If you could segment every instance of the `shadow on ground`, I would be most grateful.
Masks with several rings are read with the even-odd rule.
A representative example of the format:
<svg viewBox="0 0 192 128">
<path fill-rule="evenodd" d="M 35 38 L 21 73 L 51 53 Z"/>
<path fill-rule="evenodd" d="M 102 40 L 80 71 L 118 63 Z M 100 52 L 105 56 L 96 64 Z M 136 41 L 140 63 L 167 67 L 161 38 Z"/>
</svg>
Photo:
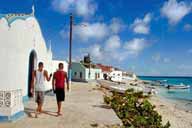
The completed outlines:
<svg viewBox="0 0 192 128">
<path fill-rule="evenodd" d="M 29 108 L 25 108 L 24 111 L 28 117 L 33 118 L 35 118 L 35 109 Z M 45 114 L 51 116 L 57 117 L 57 115 L 58 117 L 57 112 L 49 111 L 43 111 L 42 114 Z"/>
</svg>

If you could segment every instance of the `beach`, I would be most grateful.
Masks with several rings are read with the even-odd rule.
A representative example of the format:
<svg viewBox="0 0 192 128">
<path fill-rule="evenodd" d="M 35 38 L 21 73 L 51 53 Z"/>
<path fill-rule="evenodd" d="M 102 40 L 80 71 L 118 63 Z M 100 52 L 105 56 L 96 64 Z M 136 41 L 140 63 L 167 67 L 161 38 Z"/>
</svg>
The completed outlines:
<svg viewBox="0 0 192 128">
<path fill-rule="evenodd" d="M 157 107 L 156 108 L 156 109 L 162 117 L 163 123 L 165 123 L 168 121 L 170 122 L 171 126 L 171 128 L 192 128 L 192 113 L 191 90 L 192 92 L 191 88 L 187 89 L 174 89 L 169 90 L 166 88 L 162 86 L 154 86 L 158 93 L 150 98 L 150 102 Z M 166 79 L 166 83 L 170 84 L 179 85 L 180 83 L 184 83 L 186 85 L 190 85 L 191 87 L 191 77 L 142 77 L 145 79 L 151 81 L 165 81 Z"/>
<path fill-rule="evenodd" d="M 178 100 L 168 99 L 164 97 L 159 95 L 160 94 L 155 94 L 151 96 L 150 96 L 149 100 L 152 104 L 156 106 L 155 110 L 159 113 L 162 117 L 163 124 L 166 124 L 168 120 L 169 121 L 171 125 L 171 128 L 192 128 L 192 112 L 189 107 L 187 109 L 185 105 L 191 103 L 191 101 Z M 119 87 L 119 92 L 121 92 L 121 85 L 116 84 L 112 82 L 106 81 L 102 81 L 102 87 L 106 88 L 111 90 L 118 91 L 118 89 L 113 90 L 115 89 L 111 88 L 116 85 L 118 87 Z M 132 86 L 133 89 L 138 86 L 139 87 L 144 86 L 141 84 L 140 86 L 139 84 L 136 86 Z M 143 83 L 143 81 L 141 80 L 136 81 L 139 83 Z M 143 85 L 146 87 L 152 87 L 149 85 Z M 157 91 L 158 90 L 159 90 L 159 87 L 155 87 Z M 159 93 L 161 92 L 157 92 Z M 130 86 L 129 87 L 130 89 Z"/>
<path fill-rule="evenodd" d="M 160 113 L 158 114 L 162 115 L 162 117 L 163 123 L 167 123 L 165 122 L 169 121 L 171 125 L 171 128 L 192 128 L 192 112 L 176 107 L 178 105 L 175 103 L 165 99 L 158 96 L 153 96 L 150 98 L 150 102 L 157 107 L 155 109 Z"/>
<path fill-rule="evenodd" d="M 178 95 L 181 97 L 187 93 L 188 94 L 190 94 L 190 90 L 171 90 L 167 90 L 165 87 L 153 86 L 157 92 L 157 94 L 151 96 L 149 99 L 152 104 L 156 106 L 155 110 L 157 110 L 157 111 L 162 117 L 163 124 L 166 124 L 167 121 L 169 121 L 171 125 L 171 128 L 192 128 L 192 112 L 191 101 L 182 99 L 177 99 Z M 150 83 L 149 85 L 146 85 L 151 87 Z M 138 81 L 143 81 L 141 80 L 140 80 Z M 172 93 L 174 94 L 173 96 Z M 176 92 L 174 93 L 172 92 Z M 171 94 L 171 97 L 170 95 Z"/>
</svg>

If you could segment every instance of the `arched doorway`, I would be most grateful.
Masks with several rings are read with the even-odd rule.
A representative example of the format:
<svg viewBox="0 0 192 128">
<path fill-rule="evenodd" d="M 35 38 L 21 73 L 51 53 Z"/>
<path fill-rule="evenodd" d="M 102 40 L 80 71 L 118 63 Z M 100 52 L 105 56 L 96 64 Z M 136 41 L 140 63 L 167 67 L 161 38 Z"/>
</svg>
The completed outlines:
<svg viewBox="0 0 192 128">
<path fill-rule="evenodd" d="M 31 97 L 32 97 L 31 90 L 30 92 L 31 86 L 32 77 L 32 73 L 37 67 L 37 55 L 35 51 L 34 50 L 32 51 L 31 52 L 29 56 L 29 64 L 28 68 L 29 66 L 28 73 L 28 96 Z"/>
</svg>

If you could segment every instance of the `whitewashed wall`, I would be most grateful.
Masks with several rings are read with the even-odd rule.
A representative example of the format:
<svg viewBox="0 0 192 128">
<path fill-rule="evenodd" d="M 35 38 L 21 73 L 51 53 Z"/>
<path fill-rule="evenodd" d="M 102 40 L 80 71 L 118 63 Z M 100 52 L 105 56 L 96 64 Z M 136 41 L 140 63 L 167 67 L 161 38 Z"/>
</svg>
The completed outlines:
<svg viewBox="0 0 192 128">
<path fill-rule="evenodd" d="M 28 75 L 29 57 L 31 50 L 35 50 L 37 54 L 38 62 L 40 61 L 44 62 L 45 68 L 49 71 L 47 72 L 51 72 L 52 64 L 52 53 L 48 50 L 47 49 L 44 39 L 42 35 L 40 27 L 35 17 L 31 17 L 24 20 L 18 19 L 13 22 L 9 27 L 7 21 L 5 18 L 1 18 L 0 21 L 0 57 L 1 61 L 0 66 L 0 76 L 1 80 L 0 85 L 0 90 L 7 90 L 22 89 L 22 94 L 23 96 L 27 95 L 28 83 Z"/>
<path fill-rule="evenodd" d="M 95 75 L 96 73 L 99 74 L 100 77 L 96 79 L 102 79 L 102 70 L 101 69 L 97 69 L 89 68 L 91 69 L 87 68 L 86 67 L 85 77 L 86 75 L 86 80 L 95 80 L 96 78 L 95 79 L 96 76 Z M 89 69 L 90 71 L 90 79 L 89 76 Z"/>
</svg>

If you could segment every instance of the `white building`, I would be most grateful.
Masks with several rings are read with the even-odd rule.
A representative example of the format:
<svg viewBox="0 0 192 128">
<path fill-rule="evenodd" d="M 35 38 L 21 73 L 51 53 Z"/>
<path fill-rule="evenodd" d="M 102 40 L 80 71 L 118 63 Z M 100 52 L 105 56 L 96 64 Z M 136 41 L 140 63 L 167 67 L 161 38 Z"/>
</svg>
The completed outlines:
<svg viewBox="0 0 192 128">
<path fill-rule="evenodd" d="M 135 73 L 131 72 L 123 72 L 123 76 L 122 77 L 123 81 L 131 81 L 132 80 L 133 81 L 137 79 L 137 77 Z"/>
<path fill-rule="evenodd" d="M 87 81 L 94 80 L 98 80 L 102 79 L 102 70 L 95 65 L 91 64 L 93 66 L 90 66 L 90 68 L 79 62 L 73 62 L 72 65 L 72 80 L 77 81 Z"/>
<path fill-rule="evenodd" d="M 45 41 L 41 32 L 41 29 L 37 20 L 34 15 L 34 7 L 32 14 L 0 14 L 0 56 L 1 60 L 0 67 L 0 76 L 1 80 L 0 87 L 0 121 L 5 121 L 14 119 L 14 117 L 23 116 L 23 101 L 28 99 L 29 93 L 30 84 L 31 76 L 32 71 L 37 68 L 38 62 L 43 61 L 45 69 L 47 69 L 49 74 L 50 73 L 55 71 L 57 67 L 58 61 L 52 61 L 52 53 L 51 48 L 47 48 Z M 47 85 L 47 90 L 51 89 L 51 81 Z M 67 63 L 65 63 L 65 67 L 67 67 Z"/>
<path fill-rule="evenodd" d="M 109 75 L 110 80 L 111 80 L 115 82 L 121 82 L 122 80 L 122 71 L 115 70 L 109 73 Z"/>
</svg>

